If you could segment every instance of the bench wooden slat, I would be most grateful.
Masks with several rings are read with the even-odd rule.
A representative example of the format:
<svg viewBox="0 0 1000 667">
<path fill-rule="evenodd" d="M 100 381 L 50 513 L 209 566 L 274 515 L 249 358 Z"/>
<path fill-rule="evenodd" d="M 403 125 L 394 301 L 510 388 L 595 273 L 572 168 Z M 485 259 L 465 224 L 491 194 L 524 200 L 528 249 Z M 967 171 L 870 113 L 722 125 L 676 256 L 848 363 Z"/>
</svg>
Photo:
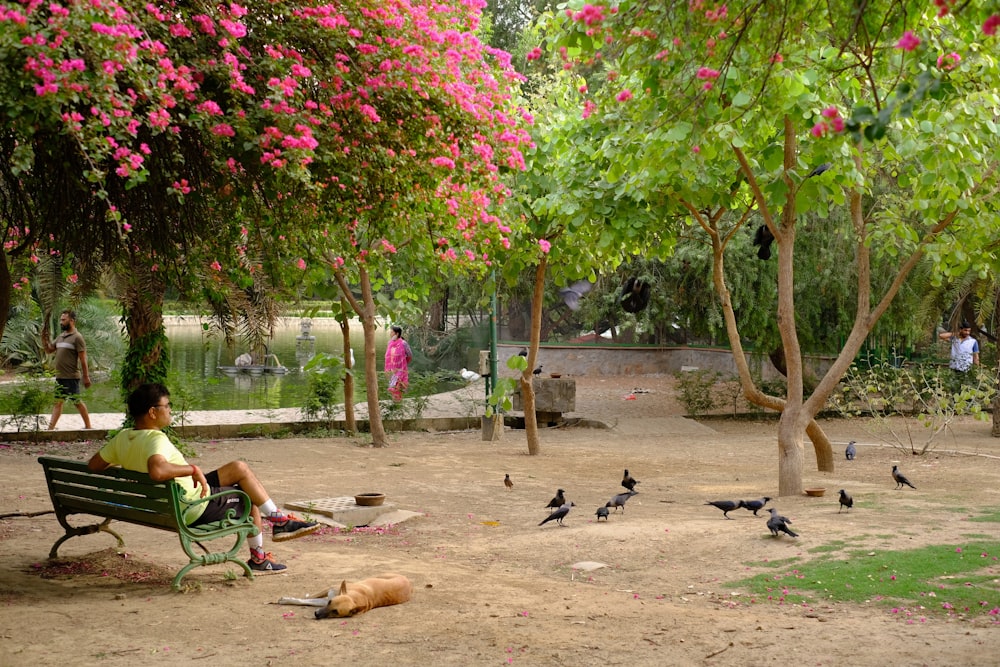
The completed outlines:
<svg viewBox="0 0 1000 667">
<path fill-rule="evenodd" d="M 51 500 L 58 520 L 66 532 L 52 547 L 49 558 L 55 558 L 60 545 L 72 537 L 100 531 L 116 536 L 120 548 L 124 548 L 124 540 L 108 525 L 114 520 L 176 532 L 190 561 L 174 578 L 173 588 L 179 591 L 182 578 L 194 567 L 229 562 L 239 564 L 248 578 L 253 578 L 252 569 L 238 554 L 247 537 L 258 534 L 249 511 L 250 499 L 243 491 L 229 491 L 243 496 L 247 511 L 241 516 L 194 527 L 184 525 L 184 515 L 187 505 L 182 499 L 182 488 L 173 480 L 161 483 L 153 482 L 147 474 L 116 468 L 98 472 L 90 471 L 83 461 L 44 456 L 38 459 L 43 467 Z M 234 536 L 235 542 L 227 552 L 210 552 L 201 542 Z M 69 524 L 66 517 L 76 514 L 86 514 L 105 518 L 102 523 L 76 527 Z M 196 544 L 204 550 L 204 554 L 195 554 L 192 544 Z"/>
</svg>

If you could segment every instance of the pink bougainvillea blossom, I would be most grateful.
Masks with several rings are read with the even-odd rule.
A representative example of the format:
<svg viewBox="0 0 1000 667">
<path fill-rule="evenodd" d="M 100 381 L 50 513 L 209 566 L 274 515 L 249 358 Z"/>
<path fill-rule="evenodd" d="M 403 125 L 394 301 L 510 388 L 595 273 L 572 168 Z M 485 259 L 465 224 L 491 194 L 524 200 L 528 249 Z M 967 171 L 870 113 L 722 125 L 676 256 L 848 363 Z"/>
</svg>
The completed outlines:
<svg viewBox="0 0 1000 667">
<path fill-rule="evenodd" d="M 296 263 L 297 267 L 301 270 L 305 270 L 307 268 L 307 264 L 303 258 L 299 258 Z"/>
<path fill-rule="evenodd" d="M 210 268 L 211 268 L 216 271 L 221 271 L 222 267 L 222 265 L 216 260 L 210 264 Z"/>
<path fill-rule="evenodd" d="M 985 35 L 992 36 L 996 34 L 998 28 L 1000 28 L 1000 14 L 993 14 L 985 21 L 982 27 L 982 31 Z"/>
<path fill-rule="evenodd" d="M 530 61 L 537 60 L 541 58 L 543 54 L 541 47 L 536 47 L 529 51 L 526 55 L 526 59 Z"/>
<path fill-rule="evenodd" d="M 550 251 L 551 247 L 551 243 L 547 240 L 543 239 L 539 239 L 538 244 L 543 253 L 546 254 Z"/>
<path fill-rule="evenodd" d="M 623 89 L 616 97 L 617 101 L 621 102 L 625 102 L 630 100 L 634 97 L 631 91 L 627 89 Z"/>
<path fill-rule="evenodd" d="M 961 61 L 961 56 L 955 52 L 950 52 L 952 53 L 940 55 L 937 60 L 937 67 L 944 70 L 953 70 Z"/>
<path fill-rule="evenodd" d="M 912 51 L 920 45 L 921 41 L 912 31 L 906 31 L 898 41 L 895 47 L 907 51 Z"/>
</svg>

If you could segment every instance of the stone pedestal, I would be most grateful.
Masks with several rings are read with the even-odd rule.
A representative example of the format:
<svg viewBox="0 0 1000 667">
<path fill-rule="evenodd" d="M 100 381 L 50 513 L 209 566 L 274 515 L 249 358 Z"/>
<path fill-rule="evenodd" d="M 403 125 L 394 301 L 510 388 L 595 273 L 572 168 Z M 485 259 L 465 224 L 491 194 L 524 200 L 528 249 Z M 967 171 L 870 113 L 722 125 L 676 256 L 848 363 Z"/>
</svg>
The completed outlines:
<svg viewBox="0 0 1000 667">
<path fill-rule="evenodd" d="M 536 417 L 539 423 L 559 422 L 563 413 L 575 411 L 575 380 L 570 378 L 549 378 L 535 377 L 532 382 L 535 395 L 535 409 Z M 514 410 L 523 411 L 523 401 L 519 391 L 512 396 Z"/>
</svg>

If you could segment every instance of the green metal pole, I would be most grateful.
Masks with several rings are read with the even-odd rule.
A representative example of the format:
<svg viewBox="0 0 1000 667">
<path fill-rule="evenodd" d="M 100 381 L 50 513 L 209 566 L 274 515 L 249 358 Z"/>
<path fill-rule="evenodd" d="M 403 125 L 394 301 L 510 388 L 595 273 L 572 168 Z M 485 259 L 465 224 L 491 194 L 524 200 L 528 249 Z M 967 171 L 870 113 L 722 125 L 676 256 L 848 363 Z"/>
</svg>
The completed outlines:
<svg viewBox="0 0 1000 667">
<path fill-rule="evenodd" d="M 493 287 L 493 291 L 491 295 L 489 311 L 490 344 L 489 361 L 489 374 L 486 378 L 486 394 L 487 400 L 492 393 L 498 379 L 497 337 L 497 299 L 496 276 L 495 270 L 492 273 Z"/>
</svg>

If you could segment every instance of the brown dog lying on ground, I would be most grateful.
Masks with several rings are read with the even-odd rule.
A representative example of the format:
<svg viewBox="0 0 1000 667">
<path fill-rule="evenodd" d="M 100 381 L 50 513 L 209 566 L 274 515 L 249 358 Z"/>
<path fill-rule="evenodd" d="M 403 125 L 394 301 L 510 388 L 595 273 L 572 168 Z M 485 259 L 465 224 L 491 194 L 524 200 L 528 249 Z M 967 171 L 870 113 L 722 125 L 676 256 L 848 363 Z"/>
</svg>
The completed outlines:
<svg viewBox="0 0 1000 667">
<path fill-rule="evenodd" d="M 322 607 L 315 612 L 316 619 L 349 617 L 379 607 L 398 604 L 408 601 L 412 594 L 412 584 L 408 578 L 398 574 L 389 573 L 351 583 L 343 580 L 339 588 L 333 587 L 303 599 L 286 597 L 279 599 L 278 604 L 295 604 Z"/>
</svg>

